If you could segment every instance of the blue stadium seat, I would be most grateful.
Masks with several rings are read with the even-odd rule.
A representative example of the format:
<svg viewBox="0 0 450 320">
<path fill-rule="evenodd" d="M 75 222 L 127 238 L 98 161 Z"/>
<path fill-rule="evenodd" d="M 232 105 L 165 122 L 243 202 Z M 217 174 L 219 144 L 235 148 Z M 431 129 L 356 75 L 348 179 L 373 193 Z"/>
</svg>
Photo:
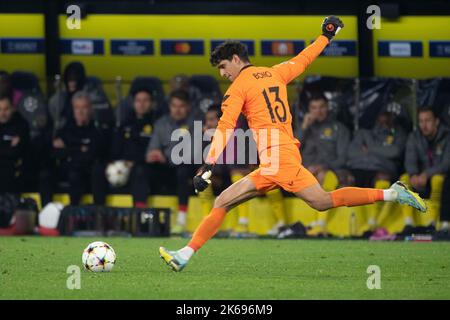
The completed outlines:
<svg viewBox="0 0 450 320">
<path fill-rule="evenodd" d="M 30 72 L 22 71 L 15 71 L 10 75 L 12 88 L 18 90 L 22 92 L 29 92 L 42 93 L 37 76 Z"/>
<path fill-rule="evenodd" d="M 354 83 L 354 79 L 322 76 L 308 76 L 304 79 L 303 88 L 298 98 L 300 110 L 295 110 L 295 112 L 300 112 L 303 114 L 307 112 L 309 98 L 316 92 L 323 92 L 329 101 L 329 106 L 332 117 L 337 119 L 346 125 L 351 131 L 353 128 L 353 120 L 354 116 L 353 109 L 349 107 L 354 103 L 354 92 L 353 87 Z"/>
<path fill-rule="evenodd" d="M 209 107 L 214 104 L 220 104 L 222 97 L 222 95 L 218 81 L 213 76 L 207 75 L 192 75 L 189 81 L 194 96 L 192 96 L 195 107 L 199 109 L 203 112 L 206 112 Z"/>
<path fill-rule="evenodd" d="M 30 130 L 30 137 L 32 141 L 41 134 L 43 130 L 47 127 L 49 119 L 48 107 L 42 93 L 36 92 L 32 91 L 23 92 L 22 96 L 19 101 L 16 107 L 21 115 L 28 123 Z"/>
<path fill-rule="evenodd" d="M 438 96 L 436 99 L 436 105 L 440 107 L 439 114 L 444 124 L 450 127 L 450 78 L 443 78 L 443 80 L 439 91 Z"/>
<path fill-rule="evenodd" d="M 114 113 L 108 98 L 103 88 L 102 82 L 98 77 L 92 76 L 86 76 L 86 83 L 84 88 L 89 94 L 92 101 L 92 105 L 94 110 L 94 116 L 96 121 L 103 125 L 107 125 L 107 127 L 113 125 L 114 119 Z"/>
</svg>

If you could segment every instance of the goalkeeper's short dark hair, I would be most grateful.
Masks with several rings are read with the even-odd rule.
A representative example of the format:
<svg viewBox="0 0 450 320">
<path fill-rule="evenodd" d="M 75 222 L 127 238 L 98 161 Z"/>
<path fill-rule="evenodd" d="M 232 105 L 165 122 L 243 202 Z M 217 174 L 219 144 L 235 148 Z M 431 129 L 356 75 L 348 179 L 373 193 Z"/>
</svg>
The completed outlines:
<svg viewBox="0 0 450 320">
<path fill-rule="evenodd" d="M 210 62 L 212 66 L 216 66 L 223 60 L 227 60 L 231 61 L 232 57 L 236 54 L 244 62 L 249 62 L 248 51 L 247 46 L 241 42 L 229 40 L 222 43 L 215 48 L 211 53 Z"/>
</svg>

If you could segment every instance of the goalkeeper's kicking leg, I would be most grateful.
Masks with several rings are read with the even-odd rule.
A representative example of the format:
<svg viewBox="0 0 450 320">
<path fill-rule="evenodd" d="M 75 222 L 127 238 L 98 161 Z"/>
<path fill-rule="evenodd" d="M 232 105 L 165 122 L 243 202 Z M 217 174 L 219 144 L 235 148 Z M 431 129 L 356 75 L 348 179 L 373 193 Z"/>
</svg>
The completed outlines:
<svg viewBox="0 0 450 320">
<path fill-rule="evenodd" d="M 422 212 L 426 212 L 427 208 L 426 203 L 420 197 L 418 194 L 411 191 L 401 182 L 396 182 L 388 189 L 359 188 L 355 187 L 345 187 L 327 193 L 318 183 L 305 188 L 293 194 L 302 199 L 310 206 L 319 211 L 324 211 L 333 208 L 344 206 L 350 207 L 371 204 L 378 201 L 386 201 L 395 202 L 408 205 Z"/>
<path fill-rule="evenodd" d="M 192 238 L 188 245 L 177 251 L 169 251 L 162 247 L 159 249 L 161 258 L 175 271 L 181 271 L 186 265 L 188 261 L 196 251 L 200 249 L 206 242 L 216 234 L 225 217 L 227 212 L 236 206 L 260 194 L 257 190 L 254 184 L 250 178 L 245 177 L 230 186 L 219 195 L 215 200 L 213 208 L 207 217 L 205 217 L 194 233 Z"/>
<path fill-rule="evenodd" d="M 370 204 L 379 201 L 393 201 L 411 206 L 423 212 L 427 210 L 425 202 L 415 193 L 407 189 L 402 183 L 398 182 L 394 183 L 390 188 L 385 190 L 379 189 L 347 187 L 328 192 L 324 191 L 318 182 L 297 189 L 300 191 L 290 190 L 290 184 L 287 185 L 283 182 L 275 183 L 272 179 L 269 181 L 256 171 L 233 184 L 219 195 L 215 201 L 214 206 L 209 215 L 205 217 L 195 232 L 191 240 L 187 246 L 177 251 L 169 251 L 162 247 L 160 249 L 160 254 L 164 261 L 175 271 L 181 271 L 195 252 L 199 250 L 218 230 L 224 219 L 227 212 L 235 206 L 248 200 L 260 194 L 261 190 L 269 190 L 278 185 L 292 192 L 298 197 L 302 199 L 315 209 L 321 211 L 327 210 L 331 208 L 343 206 L 356 206 Z M 305 169 L 304 175 L 308 175 L 310 181 L 315 178 Z"/>
</svg>

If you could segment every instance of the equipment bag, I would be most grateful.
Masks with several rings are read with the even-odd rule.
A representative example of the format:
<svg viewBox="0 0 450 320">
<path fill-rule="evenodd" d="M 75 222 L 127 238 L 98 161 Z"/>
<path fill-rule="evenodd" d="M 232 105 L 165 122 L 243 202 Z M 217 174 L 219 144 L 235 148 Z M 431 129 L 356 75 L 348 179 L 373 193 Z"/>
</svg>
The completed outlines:
<svg viewBox="0 0 450 320">
<path fill-rule="evenodd" d="M 107 236 L 123 236 L 127 237 L 131 236 L 132 224 L 131 226 L 132 220 L 133 208 L 127 208 L 107 207 L 104 212 L 103 221 L 104 231 Z"/>
<path fill-rule="evenodd" d="M 68 206 L 63 209 L 59 221 L 58 228 L 61 235 L 76 236 L 129 236 L 166 237 L 170 236 L 170 209 L 166 208 L 149 208 L 145 209 L 129 208 L 101 207 L 90 205 L 86 206 Z"/>
<path fill-rule="evenodd" d="M 135 209 L 133 216 L 133 227 L 132 234 L 136 236 L 161 237 L 170 237 L 170 214 L 171 210 L 168 208 L 152 208 L 150 209 Z"/>
<path fill-rule="evenodd" d="M 67 206 L 62 210 L 58 225 L 58 228 L 61 235 L 72 236 L 94 236 L 103 235 L 102 212 L 98 207 L 89 205 L 87 206 Z"/>
</svg>

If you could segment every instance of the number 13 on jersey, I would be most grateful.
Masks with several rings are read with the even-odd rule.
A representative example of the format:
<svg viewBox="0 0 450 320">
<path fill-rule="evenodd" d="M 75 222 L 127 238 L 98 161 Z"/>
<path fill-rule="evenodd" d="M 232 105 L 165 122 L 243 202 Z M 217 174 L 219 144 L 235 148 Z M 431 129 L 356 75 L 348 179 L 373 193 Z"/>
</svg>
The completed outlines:
<svg viewBox="0 0 450 320">
<path fill-rule="evenodd" d="M 279 123 L 280 122 L 285 122 L 287 117 L 285 104 L 282 100 L 279 95 L 279 89 L 278 85 L 273 87 L 269 87 L 267 91 L 265 88 L 262 92 L 263 95 L 271 118 L 272 123 L 276 123 L 276 118 L 277 118 Z M 270 96 L 274 96 L 275 97 L 274 104 L 273 106 L 271 101 Z M 282 109 L 282 113 L 279 112 L 280 108 Z"/>
</svg>

